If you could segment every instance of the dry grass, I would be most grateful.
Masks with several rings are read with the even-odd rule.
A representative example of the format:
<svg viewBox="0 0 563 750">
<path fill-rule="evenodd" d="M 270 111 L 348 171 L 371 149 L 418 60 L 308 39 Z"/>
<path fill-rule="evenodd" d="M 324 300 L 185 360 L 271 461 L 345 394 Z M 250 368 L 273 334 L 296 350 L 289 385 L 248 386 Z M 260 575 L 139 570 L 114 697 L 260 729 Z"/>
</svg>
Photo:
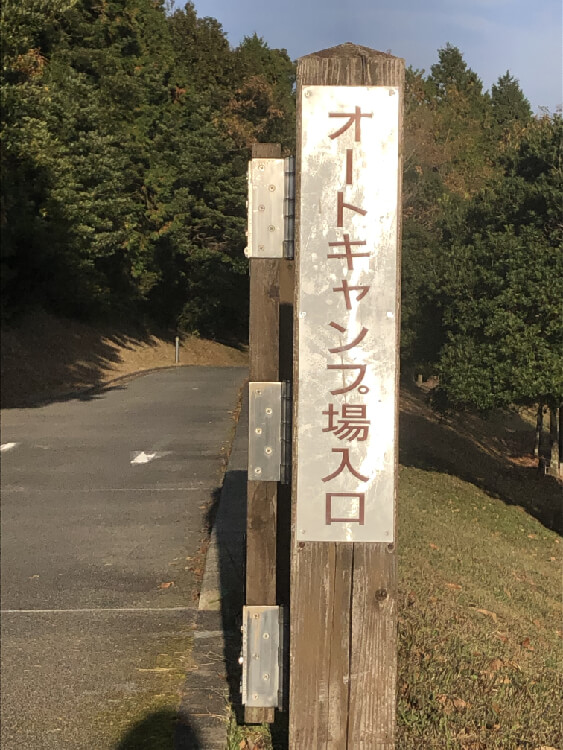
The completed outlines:
<svg viewBox="0 0 563 750">
<path fill-rule="evenodd" d="M 560 712 L 563 679 L 561 580 L 563 544 L 560 537 L 562 500 L 561 485 L 552 477 L 542 476 L 524 461 L 533 449 L 534 427 L 531 421 L 514 412 L 498 412 L 485 419 L 474 413 L 442 418 L 431 412 L 422 389 L 408 388 L 402 391 L 400 440 L 399 513 L 399 545 L 398 750 L 562 750 L 563 734 Z M 272 746 L 277 749 L 287 748 L 287 735 L 283 730 Z M 240 726 L 233 735 L 239 743 L 245 736 Z M 271 747 L 262 736 L 258 747 Z"/>
<path fill-rule="evenodd" d="M 2 328 L 1 401 L 3 409 L 24 406 L 39 401 L 54 398 L 83 389 L 102 386 L 117 378 L 148 370 L 175 365 L 175 343 L 173 334 L 166 337 L 142 329 L 134 330 L 130 327 L 105 325 L 93 326 L 78 322 L 53 317 L 41 310 L 28 315 L 14 326 Z M 180 365 L 246 366 L 247 353 L 212 341 L 191 337 L 181 340 Z"/>
</svg>

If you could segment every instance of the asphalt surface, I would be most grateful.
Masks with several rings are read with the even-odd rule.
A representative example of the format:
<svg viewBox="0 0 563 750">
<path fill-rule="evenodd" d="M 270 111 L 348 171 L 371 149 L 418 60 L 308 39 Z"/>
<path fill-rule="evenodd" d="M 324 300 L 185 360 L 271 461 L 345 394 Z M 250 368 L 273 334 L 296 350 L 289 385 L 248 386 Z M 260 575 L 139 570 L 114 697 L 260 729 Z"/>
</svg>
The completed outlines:
<svg viewBox="0 0 563 750">
<path fill-rule="evenodd" d="M 157 666 L 165 655 L 182 665 L 195 618 L 196 580 L 190 564 L 200 549 L 209 504 L 220 485 L 225 454 L 233 434 L 232 414 L 247 372 L 241 368 L 207 368 L 185 367 L 145 375 L 99 394 L 33 408 L 2 411 L 2 750 L 38 749 L 104 750 L 115 747 L 114 731 L 107 731 L 115 705 L 160 688 L 151 676 L 161 679 L 167 668 Z M 170 657 L 171 642 L 177 650 Z"/>
</svg>

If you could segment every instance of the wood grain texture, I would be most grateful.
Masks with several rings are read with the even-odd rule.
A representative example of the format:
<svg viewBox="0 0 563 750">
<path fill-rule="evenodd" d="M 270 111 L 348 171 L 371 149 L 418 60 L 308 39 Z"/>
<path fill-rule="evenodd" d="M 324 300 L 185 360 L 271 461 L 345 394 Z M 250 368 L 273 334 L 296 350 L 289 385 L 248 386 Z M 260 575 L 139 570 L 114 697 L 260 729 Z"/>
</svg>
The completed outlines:
<svg viewBox="0 0 563 750">
<path fill-rule="evenodd" d="M 396 545 L 360 544 L 298 542 L 295 538 L 295 486 L 296 466 L 294 453 L 292 536 L 290 688 L 290 750 L 393 750 L 395 746 L 397 589 Z M 386 85 L 399 87 L 402 107 L 404 79 L 404 60 L 357 45 L 346 44 L 300 58 L 297 66 L 296 267 L 299 263 L 301 140 L 301 90 L 304 85 Z M 294 337 L 294 447 L 298 422 L 298 338 Z M 399 126 L 399 176 L 402 172 L 402 114 Z M 398 235 L 400 247 L 401 184 L 399 178 L 398 211 Z M 398 327 L 400 308 L 400 291 L 398 287 L 396 307 Z M 399 369 L 397 365 L 396 391 L 397 409 Z M 297 276 L 295 300 L 299 293 Z M 397 326 L 397 363 L 398 359 L 398 330 Z"/>
<path fill-rule="evenodd" d="M 249 481 L 247 485 L 247 514 L 246 605 L 276 605 L 277 507 L 277 483 Z M 279 334 L 280 260 L 266 259 L 250 259 L 249 367 L 249 378 L 251 382 L 268 381 L 277 381 L 279 377 L 279 351 L 278 340 Z M 267 722 L 273 724 L 275 713 L 273 708 L 245 707 L 245 722 L 250 724 Z M 281 148 L 279 144 L 253 144 L 252 158 L 281 158 Z"/>
</svg>

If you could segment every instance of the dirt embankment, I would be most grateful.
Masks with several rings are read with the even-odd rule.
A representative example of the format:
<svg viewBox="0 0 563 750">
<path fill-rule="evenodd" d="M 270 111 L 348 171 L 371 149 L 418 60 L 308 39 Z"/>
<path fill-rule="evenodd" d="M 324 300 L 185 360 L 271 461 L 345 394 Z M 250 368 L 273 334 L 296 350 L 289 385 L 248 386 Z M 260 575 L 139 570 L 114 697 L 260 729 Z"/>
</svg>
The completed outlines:
<svg viewBox="0 0 563 750">
<path fill-rule="evenodd" d="M 175 337 L 123 326 L 94 325 L 58 318 L 41 311 L 27 315 L 16 324 L 2 327 L 1 368 L 1 408 L 20 407 L 85 389 L 103 386 L 116 379 L 143 371 L 175 365 Z M 246 351 L 196 337 L 186 337 L 180 341 L 180 365 L 245 366 L 248 360 Z"/>
</svg>

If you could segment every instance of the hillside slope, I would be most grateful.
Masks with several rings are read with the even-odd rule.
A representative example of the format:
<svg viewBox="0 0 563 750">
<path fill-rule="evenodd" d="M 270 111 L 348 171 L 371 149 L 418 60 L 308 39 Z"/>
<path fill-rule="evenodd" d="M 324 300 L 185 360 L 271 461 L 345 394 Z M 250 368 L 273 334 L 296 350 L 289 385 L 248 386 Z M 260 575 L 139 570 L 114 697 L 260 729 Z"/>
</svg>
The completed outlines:
<svg viewBox="0 0 563 750">
<path fill-rule="evenodd" d="M 58 318 L 39 310 L 29 314 L 15 325 L 2 327 L 1 378 L 1 408 L 11 408 L 29 405 L 38 401 L 60 397 L 82 389 L 103 386 L 111 381 L 137 372 L 160 367 L 175 366 L 175 336 L 128 325 L 89 325 L 76 321 Z M 180 365 L 246 366 L 247 362 L 246 352 L 216 342 L 189 336 L 181 341 Z"/>
<path fill-rule="evenodd" d="M 460 750 L 533 750 L 563 747 L 560 706 L 562 692 L 561 545 L 561 485 L 550 477 L 539 476 L 535 467 L 526 465 L 522 451 L 533 446 L 533 428 L 514 413 L 498 413 L 486 420 L 470 414 L 452 422 L 440 421 L 426 405 L 422 391 L 403 391 L 401 419 L 401 456 L 399 518 L 400 651 L 399 656 L 399 749 L 408 750 L 456 748 Z"/>
</svg>

